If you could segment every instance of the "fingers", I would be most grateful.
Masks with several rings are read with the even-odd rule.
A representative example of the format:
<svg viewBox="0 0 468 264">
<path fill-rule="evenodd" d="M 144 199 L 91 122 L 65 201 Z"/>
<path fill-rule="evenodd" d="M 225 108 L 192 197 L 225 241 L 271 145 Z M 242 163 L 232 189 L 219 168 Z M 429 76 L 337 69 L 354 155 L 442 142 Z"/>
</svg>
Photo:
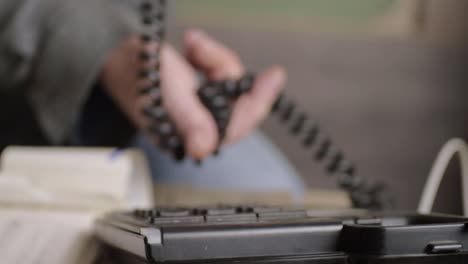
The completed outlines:
<svg viewBox="0 0 468 264">
<path fill-rule="evenodd" d="M 161 68 L 162 82 L 163 104 L 168 111 L 170 116 L 175 123 L 178 130 L 183 136 L 188 153 L 195 159 L 202 159 L 214 151 L 218 139 L 216 126 L 210 114 L 198 99 L 196 92 L 198 83 L 193 69 L 171 46 L 166 45 L 163 50 L 161 57 L 163 67 Z"/>
<path fill-rule="evenodd" d="M 214 151 L 217 145 L 218 138 L 216 125 L 211 115 L 199 100 L 196 91 L 198 83 L 192 67 L 172 47 L 166 46 L 162 55 L 163 66 L 161 70 L 164 102 L 165 106 L 185 140 L 185 144 L 189 154 L 196 159 L 202 159 Z M 259 75 L 255 82 L 251 92 L 240 97 L 234 106 L 233 114 L 227 132 L 226 140 L 230 142 L 240 139 L 251 131 L 265 118 L 283 86 L 287 75 L 281 67 L 274 66 Z M 185 36 L 185 44 L 189 61 L 196 67 L 202 70 L 211 80 L 239 79 L 244 73 L 244 67 L 235 53 L 199 30 L 189 30 Z"/>
<path fill-rule="evenodd" d="M 265 117 L 269 112 L 280 91 L 284 84 L 286 77 L 284 70 L 279 67 L 272 67 L 259 75 L 252 90 L 249 94 L 242 96 L 235 104 L 233 114 L 228 128 L 226 141 L 231 142 L 235 141 L 246 135 L 256 127 Z M 238 56 L 234 52 L 215 40 L 202 31 L 197 29 L 193 29 L 186 32 L 184 40 L 189 61 L 207 74 L 208 78 L 213 80 L 238 79 L 244 74 L 245 70 Z"/>
<path fill-rule="evenodd" d="M 227 142 L 233 142 L 245 136 L 250 132 L 266 117 L 283 86 L 286 80 L 286 74 L 283 68 L 277 66 L 273 66 L 262 73 L 258 76 L 251 91 L 247 94 L 241 96 L 235 104 L 233 113 L 227 133 Z"/>
<path fill-rule="evenodd" d="M 238 56 L 231 50 L 215 40 L 202 31 L 197 29 L 192 29 L 187 31 L 184 37 L 184 41 L 186 49 L 187 57 L 191 63 L 205 72 L 209 78 L 213 80 L 232 79 L 239 79 L 244 73 L 244 68 Z"/>
</svg>

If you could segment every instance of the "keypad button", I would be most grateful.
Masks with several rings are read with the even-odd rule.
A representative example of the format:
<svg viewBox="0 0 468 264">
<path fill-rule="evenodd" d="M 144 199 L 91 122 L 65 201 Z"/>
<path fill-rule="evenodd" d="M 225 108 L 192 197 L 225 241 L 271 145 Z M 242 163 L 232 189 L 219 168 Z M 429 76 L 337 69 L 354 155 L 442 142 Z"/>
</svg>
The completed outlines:
<svg viewBox="0 0 468 264">
<path fill-rule="evenodd" d="M 362 218 L 360 219 L 356 219 L 356 224 L 361 225 L 381 225 L 382 223 L 382 219 L 378 218 Z"/>
<path fill-rule="evenodd" d="M 306 211 L 302 210 L 298 210 L 296 211 L 285 211 L 273 212 L 269 212 L 259 213 L 259 219 L 269 221 L 289 219 L 296 218 L 307 218 L 307 214 Z"/>
<path fill-rule="evenodd" d="M 236 213 L 236 209 L 232 207 L 228 207 L 224 208 L 220 207 L 221 208 L 216 208 L 208 209 L 207 211 L 207 215 L 212 215 L 210 216 L 219 215 L 225 215 L 234 214 Z"/>
<path fill-rule="evenodd" d="M 191 211 L 187 209 L 181 208 L 175 208 L 173 209 L 164 209 L 158 210 L 158 216 L 163 217 L 180 217 L 189 216 L 191 215 Z"/>
<path fill-rule="evenodd" d="M 269 213 L 280 212 L 281 210 L 280 208 L 274 207 L 253 207 L 252 210 L 253 212 L 258 213 Z"/>
<path fill-rule="evenodd" d="M 206 218 L 207 223 L 216 223 L 237 222 L 256 222 L 257 220 L 257 215 L 253 213 L 249 214 L 234 214 L 228 215 L 230 214 L 224 215 L 207 215 Z"/>
<path fill-rule="evenodd" d="M 146 210 L 137 209 L 133 211 L 133 215 L 138 218 L 143 218 L 147 216 L 148 216 L 148 211 Z"/>
<path fill-rule="evenodd" d="M 194 208 L 191 210 L 191 214 L 195 215 L 199 215 L 203 216 L 207 215 L 208 211 L 208 209 L 204 208 Z"/>
<path fill-rule="evenodd" d="M 163 217 L 153 218 L 152 222 L 150 223 L 157 225 L 165 225 L 188 224 L 203 223 L 204 221 L 204 217 L 202 216 L 181 216 L 177 217 Z"/>
</svg>

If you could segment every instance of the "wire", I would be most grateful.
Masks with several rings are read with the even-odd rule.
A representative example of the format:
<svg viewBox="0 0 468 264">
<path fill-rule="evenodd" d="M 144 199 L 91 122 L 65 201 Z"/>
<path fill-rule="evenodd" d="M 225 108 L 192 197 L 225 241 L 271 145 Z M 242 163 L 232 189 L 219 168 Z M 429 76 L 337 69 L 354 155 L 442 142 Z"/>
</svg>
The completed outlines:
<svg viewBox="0 0 468 264">
<path fill-rule="evenodd" d="M 431 213 L 436 196 L 448 165 L 454 155 L 458 153 L 461 168 L 462 196 L 463 212 L 466 217 L 468 214 L 468 146 L 464 140 L 457 138 L 453 138 L 444 145 L 438 154 L 429 175 L 424 188 L 423 191 L 418 208 L 418 212 L 424 214 Z"/>
</svg>

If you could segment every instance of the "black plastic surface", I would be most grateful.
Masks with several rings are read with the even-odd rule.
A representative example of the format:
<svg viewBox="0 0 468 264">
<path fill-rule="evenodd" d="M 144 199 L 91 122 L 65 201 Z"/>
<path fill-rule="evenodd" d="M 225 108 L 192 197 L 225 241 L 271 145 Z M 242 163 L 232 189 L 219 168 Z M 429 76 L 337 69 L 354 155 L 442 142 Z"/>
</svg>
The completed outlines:
<svg viewBox="0 0 468 264">
<path fill-rule="evenodd" d="M 342 264 L 389 263 L 419 263 L 423 264 L 442 263 L 467 263 L 468 245 L 467 219 L 462 217 L 439 215 L 395 214 L 352 212 L 346 214 L 330 212 L 327 217 L 314 211 L 275 208 L 235 207 L 224 206 L 217 208 L 164 208 L 112 214 L 97 222 L 97 234 L 108 244 L 137 259 L 146 259 L 151 263 L 155 262 L 184 263 L 231 263 L 235 262 L 248 263 L 338 263 Z M 141 238 L 146 246 L 142 252 L 135 245 L 141 242 L 123 243 L 130 233 Z"/>
</svg>

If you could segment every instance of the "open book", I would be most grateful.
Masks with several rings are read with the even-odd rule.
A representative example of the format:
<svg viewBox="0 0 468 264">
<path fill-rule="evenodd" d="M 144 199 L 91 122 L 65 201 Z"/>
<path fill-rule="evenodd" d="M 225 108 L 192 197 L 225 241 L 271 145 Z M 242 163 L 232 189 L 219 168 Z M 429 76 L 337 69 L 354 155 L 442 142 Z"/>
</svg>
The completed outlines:
<svg viewBox="0 0 468 264">
<path fill-rule="evenodd" d="M 121 151 L 103 148 L 91 148 L 9 147 L 0 156 L 0 249 L 1 263 L 12 264 L 46 263 L 51 264 L 91 264 L 97 253 L 97 245 L 92 237 L 92 221 L 101 214 L 111 210 L 153 206 L 153 189 L 146 162 L 142 154 L 135 150 Z"/>
</svg>

